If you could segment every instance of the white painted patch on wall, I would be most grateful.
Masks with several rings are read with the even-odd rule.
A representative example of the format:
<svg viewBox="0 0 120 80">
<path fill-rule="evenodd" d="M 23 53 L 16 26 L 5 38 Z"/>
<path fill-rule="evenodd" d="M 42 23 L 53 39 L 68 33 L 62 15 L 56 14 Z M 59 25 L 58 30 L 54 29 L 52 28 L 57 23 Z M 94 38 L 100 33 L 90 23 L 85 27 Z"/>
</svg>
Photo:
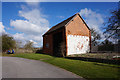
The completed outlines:
<svg viewBox="0 0 120 80">
<path fill-rule="evenodd" d="M 68 35 L 67 38 L 67 48 L 68 52 L 67 50 L 68 54 L 68 55 L 77 54 L 82 54 L 86 53 L 90 51 L 89 41 L 89 37 L 87 36 L 71 35 Z"/>
</svg>

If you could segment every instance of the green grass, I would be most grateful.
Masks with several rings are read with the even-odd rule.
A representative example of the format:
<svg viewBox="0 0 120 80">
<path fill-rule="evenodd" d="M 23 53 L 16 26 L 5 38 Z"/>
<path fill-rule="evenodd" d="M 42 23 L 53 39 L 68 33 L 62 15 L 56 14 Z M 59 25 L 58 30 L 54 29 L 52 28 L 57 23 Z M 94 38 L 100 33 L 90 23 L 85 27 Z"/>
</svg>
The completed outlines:
<svg viewBox="0 0 120 80">
<path fill-rule="evenodd" d="M 7 55 L 3 55 L 6 56 L 19 57 L 31 59 L 38 60 L 40 60 L 54 65 L 65 69 L 74 73 L 85 78 L 93 79 L 96 78 L 96 79 L 99 78 L 113 78 L 120 79 L 119 74 L 120 76 L 119 71 L 120 65 L 114 65 L 101 63 L 91 62 L 84 61 L 78 60 L 73 60 L 62 58 L 55 57 L 43 54 L 36 54 L 32 53 L 28 54 L 23 53 L 25 54 L 21 54 Z"/>
</svg>

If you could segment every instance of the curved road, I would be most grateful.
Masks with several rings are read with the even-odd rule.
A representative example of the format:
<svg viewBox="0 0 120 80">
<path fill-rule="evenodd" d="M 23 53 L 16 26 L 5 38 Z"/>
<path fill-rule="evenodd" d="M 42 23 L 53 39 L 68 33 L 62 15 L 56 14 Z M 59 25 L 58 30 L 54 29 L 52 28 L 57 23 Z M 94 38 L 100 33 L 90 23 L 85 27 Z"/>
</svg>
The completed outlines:
<svg viewBox="0 0 120 80">
<path fill-rule="evenodd" d="M 80 76 L 78 76 L 70 72 L 63 69 L 59 68 L 47 63 L 40 61 L 27 59 L 14 57 L 2 57 L 2 77 L 5 78 L 80 78 Z"/>
</svg>

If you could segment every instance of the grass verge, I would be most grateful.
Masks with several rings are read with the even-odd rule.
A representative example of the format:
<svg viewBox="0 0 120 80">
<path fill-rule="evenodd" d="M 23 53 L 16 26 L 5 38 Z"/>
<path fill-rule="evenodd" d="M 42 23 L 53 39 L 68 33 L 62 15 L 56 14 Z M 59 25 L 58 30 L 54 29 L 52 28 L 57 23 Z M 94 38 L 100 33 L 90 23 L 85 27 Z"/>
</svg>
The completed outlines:
<svg viewBox="0 0 120 80">
<path fill-rule="evenodd" d="M 120 79 L 120 75 L 119 77 L 120 73 L 119 74 L 120 70 L 120 65 L 114 65 L 101 63 L 91 62 L 84 61 L 78 60 L 73 60 L 62 58 L 55 57 L 43 54 L 38 54 L 32 53 L 28 54 L 23 53 L 19 54 L 12 54 L 8 55 L 6 54 L 2 56 L 20 57 L 30 59 L 39 60 L 52 64 L 61 68 L 63 68 L 74 73 L 87 79 L 99 79 L 97 78 L 105 79 L 110 78 L 108 79 L 112 78 L 111 79 L 113 78 L 116 79 Z"/>
</svg>

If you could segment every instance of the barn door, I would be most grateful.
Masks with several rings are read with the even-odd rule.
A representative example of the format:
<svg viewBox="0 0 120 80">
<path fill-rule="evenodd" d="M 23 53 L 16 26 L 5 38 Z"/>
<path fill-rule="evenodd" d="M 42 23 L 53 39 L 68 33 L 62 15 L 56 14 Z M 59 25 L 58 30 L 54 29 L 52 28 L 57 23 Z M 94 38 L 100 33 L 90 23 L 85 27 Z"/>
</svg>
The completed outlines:
<svg viewBox="0 0 120 80">
<path fill-rule="evenodd" d="M 63 40 L 63 33 L 61 32 L 59 32 L 53 35 L 53 55 L 55 56 L 59 56 L 57 57 L 62 56 L 61 52 L 60 45 Z"/>
</svg>

